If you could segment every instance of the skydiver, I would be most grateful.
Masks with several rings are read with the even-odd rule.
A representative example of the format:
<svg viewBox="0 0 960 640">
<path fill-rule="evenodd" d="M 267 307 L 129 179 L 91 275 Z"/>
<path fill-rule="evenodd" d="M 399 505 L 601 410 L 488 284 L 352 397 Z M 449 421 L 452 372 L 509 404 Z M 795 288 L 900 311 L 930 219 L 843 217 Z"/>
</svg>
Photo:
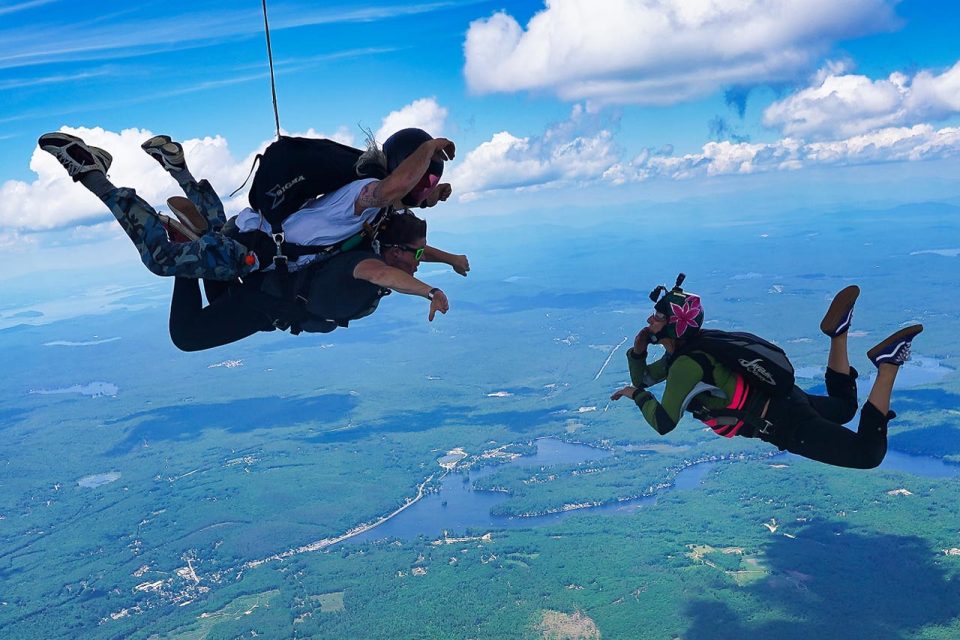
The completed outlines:
<svg viewBox="0 0 960 640">
<path fill-rule="evenodd" d="M 681 290 L 679 285 L 660 299 L 626 355 L 632 383 L 615 392 L 610 399 L 631 398 L 650 425 L 662 436 L 674 429 L 684 411 L 689 411 L 720 435 L 756 437 L 797 455 L 836 466 L 863 469 L 877 468 L 887 452 L 887 424 L 896 414 L 890 410 L 890 396 L 900 366 L 909 359 L 912 339 L 924 329 L 918 324 L 902 328 L 870 349 L 866 355 L 877 368 L 877 376 L 862 411 L 856 433 L 842 426 L 857 414 L 857 372 L 848 361 L 847 336 L 859 290 L 854 284 L 837 293 L 821 322 L 820 328 L 831 340 L 825 379 L 827 396 L 808 394 L 795 385 L 782 396 L 763 393 L 744 376 L 697 348 L 697 337 L 701 332 L 704 315 L 699 296 Z M 646 362 L 648 344 L 661 344 L 667 353 L 649 366 Z M 666 385 L 659 402 L 647 388 L 665 380 Z"/>
</svg>

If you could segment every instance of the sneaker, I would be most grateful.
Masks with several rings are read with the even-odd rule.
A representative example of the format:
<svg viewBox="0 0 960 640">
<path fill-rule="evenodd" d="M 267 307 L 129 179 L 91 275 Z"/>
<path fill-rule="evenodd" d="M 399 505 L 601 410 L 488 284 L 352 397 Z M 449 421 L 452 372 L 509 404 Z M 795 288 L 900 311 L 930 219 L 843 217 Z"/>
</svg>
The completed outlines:
<svg viewBox="0 0 960 640">
<path fill-rule="evenodd" d="M 103 149 L 87 145 L 81 138 L 60 132 L 53 132 L 42 135 L 38 140 L 38 146 L 43 150 L 55 156 L 75 182 L 79 180 L 82 174 L 93 171 L 98 171 L 106 174 L 112 162 L 112 156 Z"/>
<path fill-rule="evenodd" d="M 149 155 L 158 161 L 165 170 L 170 171 L 181 171 L 186 169 L 186 165 L 182 145 L 172 140 L 169 136 L 163 135 L 159 135 L 151 138 L 141 144 L 141 148 Z"/>
<path fill-rule="evenodd" d="M 923 331 L 923 326 L 918 324 L 903 328 L 885 339 L 868 351 L 867 356 L 877 368 L 882 364 L 892 364 L 898 367 L 910 359 L 911 342 L 914 337 Z"/>
<path fill-rule="evenodd" d="M 854 306 L 860 292 L 858 285 L 851 285 L 837 293 L 821 322 L 820 328 L 823 333 L 832 338 L 837 337 L 847 332 L 851 324 Z"/>
<path fill-rule="evenodd" d="M 207 232 L 209 225 L 207 220 L 199 211 L 194 203 L 187 198 L 180 196 L 175 196 L 167 199 L 167 204 L 178 220 L 198 237 L 203 235 Z"/>
<path fill-rule="evenodd" d="M 182 243 L 191 242 L 197 240 L 199 236 L 178 220 L 163 214 L 158 213 L 157 216 L 166 230 L 170 242 L 177 243 Z"/>
</svg>

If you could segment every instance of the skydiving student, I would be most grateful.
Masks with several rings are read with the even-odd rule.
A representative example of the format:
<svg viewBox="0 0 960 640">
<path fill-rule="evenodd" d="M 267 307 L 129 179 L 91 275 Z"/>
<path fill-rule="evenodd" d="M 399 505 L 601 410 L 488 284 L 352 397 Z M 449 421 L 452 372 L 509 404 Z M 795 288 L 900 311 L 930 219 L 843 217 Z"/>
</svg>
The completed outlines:
<svg viewBox="0 0 960 640">
<path fill-rule="evenodd" d="M 182 221 L 161 216 L 131 188 L 118 188 L 105 177 L 113 159 L 107 151 L 87 145 L 80 138 L 56 131 L 41 136 L 38 142 L 40 148 L 54 155 L 74 180 L 78 181 L 106 204 L 136 247 L 145 266 L 156 275 L 230 281 L 259 269 L 268 270 L 274 267 L 270 256 L 222 233 L 226 222 L 220 199 L 206 180 L 197 182 L 187 167 L 181 145 L 164 136 L 155 136 L 141 146 L 170 173 L 202 213 L 199 218 L 174 207 L 174 212 Z M 443 161 L 454 157 L 455 147 L 447 138 L 433 138 L 421 131 L 411 139 L 418 143 L 414 148 L 405 130 L 390 137 L 400 139 L 399 152 L 385 159 L 391 172 L 383 181 L 372 178 L 358 179 L 333 192 L 311 200 L 284 222 L 285 241 L 303 247 L 315 247 L 333 244 L 360 231 L 386 207 L 401 206 L 415 196 L 417 202 L 444 199 L 450 195 L 449 185 L 437 185 Z M 264 221 L 251 209 L 245 209 L 236 219 L 237 234 L 247 234 L 263 227 Z M 288 268 L 293 272 L 318 258 L 318 253 L 308 253 L 291 261 Z M 171 239 L 167 229 L 178 231 L 177 242 Z"/>
<path fill-rule="evenodd" d="M 899 330 L 869 350 L 867 356 L 879 371 L 861 414 L 856 433 L 842 426 L 857 414 L 857 371 L 848 363 L 847 334 L 860 288 L 852 285 L 837 293 L 821 322 L 820 328 L 831 340 L 825 377 L 827 396 L 810 395 L 793 384 L 791 367 L 788 387 L 781 394 L 760 390 L 761 383 L 723 363 L 704 349 L 709 331 L 702 331 L 704 312 L 698 295 L 682 291 L 679 278 L 676 286 L 657 301 L 657 295 L 666 289 L 658 287 L 650 297 L 655 300 L 654 311 L 626 354 L 632 383 L 614 393 L 610 399 L 631 398 L 654 429 L 663 436 L 674 429 L 684 411 L 689 411 L 723 437 L 756 437 L 797 455 L 836 466 L 863 469 L 878 467 L 886 454 L 888 421 L 896 416 L 890 409 L 890 396 L 900 366 L 909 358 L 912 339 L 924 329 L 919 323 Z M 648 344 L 662 344 L 667 354 L 652 364 L 646 362 Z M 666 384 L 660 402 L 646 388 L 665 380 Z M 739 362 L 749 367 L 755 361 L 747 356 Z"/>
</svg>

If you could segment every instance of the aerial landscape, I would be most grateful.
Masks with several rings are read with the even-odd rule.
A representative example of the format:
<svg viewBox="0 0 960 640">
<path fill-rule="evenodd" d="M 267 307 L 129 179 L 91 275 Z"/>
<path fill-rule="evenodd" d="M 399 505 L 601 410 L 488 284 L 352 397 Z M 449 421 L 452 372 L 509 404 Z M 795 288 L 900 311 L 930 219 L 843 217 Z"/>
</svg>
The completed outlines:
<svg viewBox="0 0 960 640">
<path fill-rule="evenodd" d="M 579 1 L 336 5 L 321 10 L 298 1 L 273 8 L 281 115 L 286 131 L 364 145 L 359 128 L 419 126 L 457 142 L 450 201 L 424 211 L 430 245 L 470 257 L 465 279 L 443 264 L 421 263 L 415 277 L 446 292 L 451 310 L 427 322 L 428 301 L 394 292 L 375 313 L 330 333 L 263 332 L 227 346 L 186 354 L 172 345 L 167 326 L 173 281 L 148 273 L 111 215 L 35 146 L 37 135 L 62 128 L 114 153 L 113 181 L 134 186 L 157 209 L 177 189 L 137 147 L 154 133 L 178 134 L 196 174 L 209 176 L 231 215 L 247 204 L 237 188 L 273 131 L 268 78 L 263 73 L 262 9 L 213 1 L 167 11 L 153 2 L 124 12 L 77 16 L 64 1 L 0 3 L 8 43 L 0 46 L 0 84 L 15 98 L 0 116 L 4 204 L 0 205 L 0 345 L 5 371 L 0 407 L 0 636 L 14 638 L 614 638 L 953 639 L 960 631 L 960 284 L 960 120 L 959 49 L 940 25 L 958 15 L 917 1 L 859 0 L 810 24 L 791 44 L 805 63 L 790 66 L 757 44 L 764 74 L 741 59 L 717 83 L 703 79 L 718 70 L 671 40 L 678 78 L 639 57 L 635 68 L 604 68 L 595 57 L 602 41 Z M 611 392 L 630 383 L 626 353 L 653 310 L 649 291 L 682 273 L 704 303 L 706 328 L 754 332 L 784 347 L 802 389 L 822 394 L 829 342 L 818 325 L 835 292 L 854 283 L 862 288 L 848 341 L 862 405 L 877 371 L 865 354 L 879 340 L 909 323 L 925 325 L 896 381 L 886 457 L 878 469 L 854 470 L 819 464 L 752 438 L 721 438 L 689 415 L 661 437 L 631 401 L 612 402 Z M 584 68 L 546 74 L 540 86 L 525 86 L 509 55 L 576 14 L 584 21 Z M 896 71 L 937 86 L 936 100 L 918 89 L 895 107 L 828 109 L 806 84 L 830 77 L 882 81 Z M 597 3 L 605 25 L 660 13 L 687 18 L 674 0 Z M 359 35 L 408 29 L 437 43 L 430 65 L 416 62 L 420 44 L 353 42 Z M 761 2 L 716 2 L 690 32 L 706 36 L 727 11 L 776 12 Z M 33 47 L 26 36 L 72 17 L 87 31 L 64 28 L 62 52 Z M 385 84 L 378 103 L 349 83 L 375 69 Z M 308 83 L 319 77 L 350 87 L 325 103 Z M 158 35 L 141 51 L 121 37 L 133 23 Z M 182 72 L 183 93 L 167 96 L 137 74 L 168 82 Z M 214 87 L 188 62 L 209 63 L 229 81 Z M 724 169 L 717 146 L 735 145 L 737 169 Z M 775 120 L 803 98 L 806 120 Z M 68 106 L 46 95 L 49 86 L 74 89 Z M 122 97 L 115 112 L 96 94 L 109 89 Z M 837 124 L 811 125 L 820 106 Z M 772 2 L 797 21 L 794 2 Z M 834 141 L 846 155 L 825 160 Z M 880 139 L 914 127 L 889 145 Z"/>
</svg>

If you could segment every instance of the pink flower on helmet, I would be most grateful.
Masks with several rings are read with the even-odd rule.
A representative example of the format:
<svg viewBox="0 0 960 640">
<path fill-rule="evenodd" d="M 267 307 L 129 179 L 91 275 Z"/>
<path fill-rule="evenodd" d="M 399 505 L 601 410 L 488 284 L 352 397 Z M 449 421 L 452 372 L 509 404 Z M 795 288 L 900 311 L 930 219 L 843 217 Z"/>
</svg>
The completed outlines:
<svg viewBox="0 0 960 640">
<path fill-rule="evenodd" d="M 672 314 L 669 319 L 669 324 L 675 324 L 676 337 L 682 337 L 688 328 L 699 328 L 700 326 L 697 320 L 698 316 L 702 313 L 702 309 L 699 296 L 693 295 L 688 295 L 684 301 L 682 306 L 675 303 L 670 303 Z"/>
</svg>

